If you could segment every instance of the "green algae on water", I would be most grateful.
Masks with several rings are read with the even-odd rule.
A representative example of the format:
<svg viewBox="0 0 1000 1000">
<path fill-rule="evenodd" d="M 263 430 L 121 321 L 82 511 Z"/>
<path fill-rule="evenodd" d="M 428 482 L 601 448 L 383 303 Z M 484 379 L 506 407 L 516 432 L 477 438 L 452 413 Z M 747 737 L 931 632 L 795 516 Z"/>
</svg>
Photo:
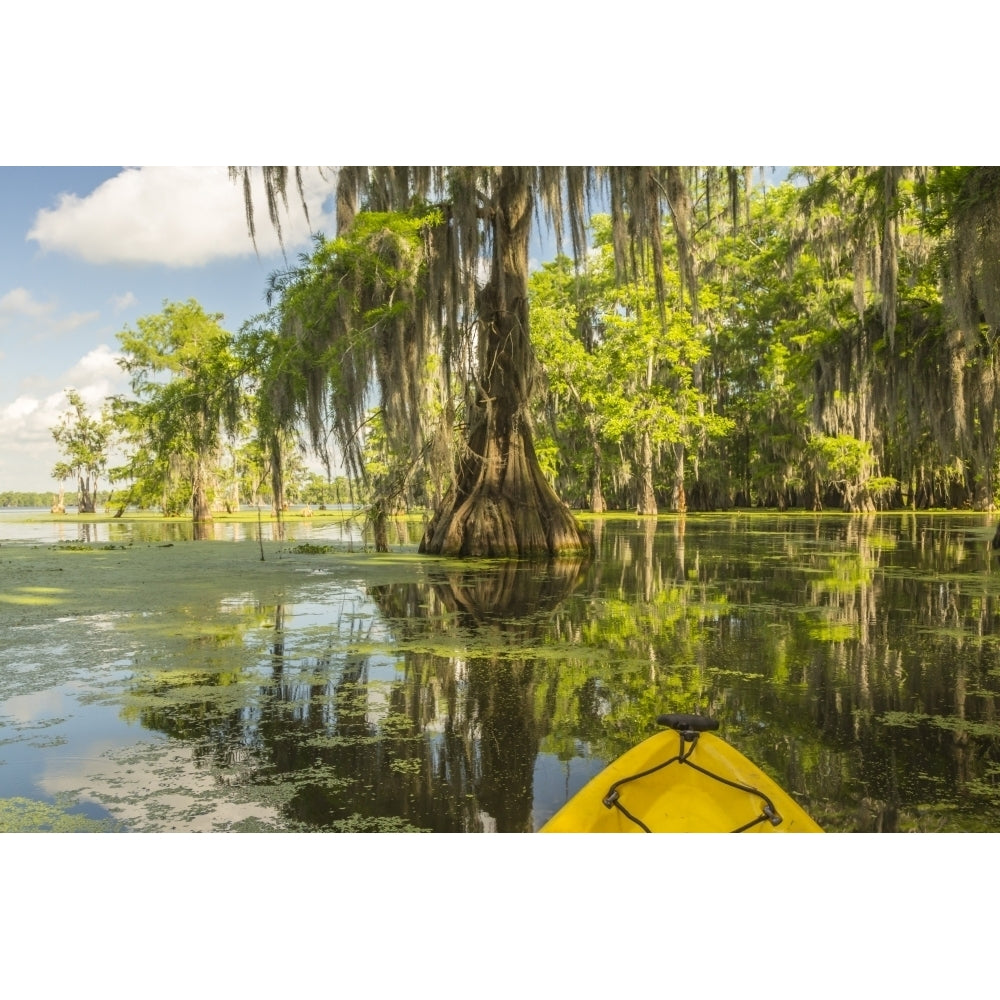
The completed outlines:
<svg viewBox="0 0 1000 1000">
<path fill-rule="evenodd" d="M 119 822 L 109 819 L 94 819 L 71 811 L 76 805 L 75 801 L 63 799 L 51 804 L 22 797 L 0 799 L 0 833 L 38 833 L 42 832 L 65 833 L 93 833 L 122 832 L 125 828 Z"/>
</svg>

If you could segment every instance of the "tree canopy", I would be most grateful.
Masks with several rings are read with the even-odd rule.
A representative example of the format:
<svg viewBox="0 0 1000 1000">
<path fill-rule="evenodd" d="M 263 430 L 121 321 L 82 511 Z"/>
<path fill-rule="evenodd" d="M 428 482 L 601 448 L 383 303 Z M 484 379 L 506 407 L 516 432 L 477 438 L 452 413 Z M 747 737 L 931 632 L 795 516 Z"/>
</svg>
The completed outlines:
<svg viewBox="0 0 1000 1000">
<path fill-rule="evenodd" d="M 222 314 L 207 314 L 194 299 L 182 303 L 165 303 L 161 313 L 138 319 L 136 332 L 127 328 L 117 335 L 123 350 L 120 365 L 131 376 L 132 399 L 119 398 L 116 408 L 118 422 L 130 444 L 131 461 L 116 473 L 118 479 L 131 478 L 140 494 L 180 490 L 181 502 L 190 502 L 195 523 L 212 521 L 212 486 L 210 469 L 217 456 L 224 432 L 236 429 L 243 403 L 240 373 L 232 347 L 232 336 L 220 326 Z M 170 510 L 172 502 L 165 499 L 164 508 Z"/>
<path fill-rule="evenodd" d="M 331 476 L 339 456 L 367 505 L 379 549 L 385 546 L 385 519 L 402 508 L 426 509 L 423 551 L 456 555 L 545 556 L 586 552 L 591 541 L 569 507 L 632 509 L 640 514 L 746 506 L 842 508 L 969 506 L 987 510 L 997 505 L 997 243 L 1000 173 L 987 167 L 799 167 L 780 185 L 744 168 L 344 167 L 338 173 L 338 235 L 316 235 L 312 249 L 269 280 L 269 309 L 232 337 L 196 304 L 174 305 L 122 335 L 136 399 L 120 407 L 135 483 L 170 482 L 180 504 L 189 502 L 200 474 L 198 517 L 208 517 L 222 495 L 253 492 L 267 477 L 278 508 L 304 432 Z M 534 225 L 550 226 L 565 253 L 528 268 L 528 235 Z M 276 213 L 294 173 L 267 170 Z M 229 473 L 197 474 L 193 455 L 221 463 L 227 443 Z"/>
</svg>

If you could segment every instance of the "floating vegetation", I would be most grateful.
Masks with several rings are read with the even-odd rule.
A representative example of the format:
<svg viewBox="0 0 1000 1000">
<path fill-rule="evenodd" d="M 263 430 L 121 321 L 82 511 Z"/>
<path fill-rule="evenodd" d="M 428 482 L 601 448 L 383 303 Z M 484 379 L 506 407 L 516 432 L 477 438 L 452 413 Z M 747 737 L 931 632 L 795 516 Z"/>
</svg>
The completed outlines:
<svg viewBox="0 0 1000 1000">
<path fill-rule="evenodd" d="M 933 717 L 929 715 L 921 713 L 894 711 L 890 711 L 883 714 L 879 717 L 879 721 L 884 725 L 891 727 L 909 729 L 916 729 L 920 724 L 929 722 Z"/>
<path fill-rule="evenodd" d="M 94 819 L 70 810 L 78 807 L 76 801 L 64 797 L 53 803 L 42 802 L 22 797 L 0 798 L 0 833 L 38 833 L 42 832 L 65 833 L 94 833 L 123 832 L 125 828 L 121 823 L 111 819 Z"/>
<path fill-rule="evenodd" d="M 417 827 L 402 817 L 386 816 L 366 817 L 356 813 L 347 818 L 330 822 L 326 828 L 329 832 L 348 833 L 430 833 L 432 829 Z"/>
<path fill-rule="evenodd" d="M 744 680 L 753 680 L 764 679 L 764 673 L 712 667 L 708 667 L 706 673 L 712 676 L 722 678 L 734 678 Z"/>
<path fill-rule="evenodd" d="M 390 762 L 389 766 L 391 770 L 399 774 L 410 775 L 416 775 L 420 773 L 423 768 L 422 762 L 418 759 L 402 759 L 398 758 Z"/>
<path fill-rule="evenodd" d="M 27 606 L 48 606 L 58 604 L 64 595 L 68 594 L 69 590 L 62 588 L 31 586 L 22 586 L 5 593 L 0 592 L 0 604 L 5 604 Z"/>
<path fill-rule="evenodd" d="M 970 737 L 1000 739 L 1000 723 L 983 721 L 952 716 L 933 716 L 930 720 L 931 725 L 940 729 Z"/>
<path fill-rule="evenodd" d="M 53 551 L 64 552 L 98 552 L 105 551 L 126 550 L 127 546 L 123 544 L 106 543 L 102 544 L 96 544 L 73 542 L 59 542 L 52 547 Z"/>
<path fill-rule="evenodd" d="M 890 711 L 880 716 L 879 721 L 886 726 L 905 729 L 914 729 L 923 725 L 970 737 L 1000 738 L 1000 722 L 982 721 L 955 716 L 933 715 L 921 713 Z"/>
<path fill-rule="evenodd" d="M 310 555 L 325 554 L 329 554 L 337 551 L 334 546 L 326 544 L 302 543 L 290 549 L 291 553 Z"/>
</svg>

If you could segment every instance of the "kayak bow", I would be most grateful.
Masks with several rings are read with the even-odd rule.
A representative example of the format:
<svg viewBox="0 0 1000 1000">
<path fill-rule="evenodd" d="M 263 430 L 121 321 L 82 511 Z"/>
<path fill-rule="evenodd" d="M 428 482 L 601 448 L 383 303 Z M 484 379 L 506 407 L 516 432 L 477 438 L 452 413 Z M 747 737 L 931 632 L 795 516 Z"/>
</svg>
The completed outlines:
<svg viewBox="0 0 1000 1000">
<path fill-rule="evenodd" d="M 698 715 L 661 715 L 656 721 L 669 729 L 653 736 L 625 753 L 589 782 L 540 828 L 542 832 L 823 832 L 817 823 L 778 785 L 737 750 L 707 730 L 718 729 L 719 721 Z"/>
</svg>

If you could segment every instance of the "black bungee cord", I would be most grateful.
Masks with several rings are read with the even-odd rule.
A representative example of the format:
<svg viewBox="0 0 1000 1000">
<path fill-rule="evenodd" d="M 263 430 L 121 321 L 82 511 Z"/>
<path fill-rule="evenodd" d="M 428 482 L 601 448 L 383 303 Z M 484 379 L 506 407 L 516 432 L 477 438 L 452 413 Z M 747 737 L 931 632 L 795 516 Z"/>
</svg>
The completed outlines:
<svg viewBox="0 0 1000 1000">
<path fill-rule="evenodd" d="M 645 832 L 652 832 L 644 822 L 632 814 L 620 801 L 619 787 L 652 774 L 674 763 L 685 764 L 705 775 L 728 786 L 757 796 L 764 802 L 761 815 L 730 832 L 735 833 L 744 832 L 761 823 L 768 822 L 773 826 L 778 826 L 783 820 L 768 796 L 754 787 L 730 780 L 704 768 L 690 760 L 701 733 L 693 728 L 678 728 L 680 743 L 678 754 L 661 763 L 636 774 L 622 778 L 612 784 L 602 801 L 606 808 L 615 808 Z M 662 715 L 658 721 L 664 722 L 672 717 Z M 716 723 L 703 728 L 718 728 Z M 691 718 L 683 717 L 683 722 L 690 722 Z M 707 723 L 713 720 L 702 720 Z"/>
</svg>

